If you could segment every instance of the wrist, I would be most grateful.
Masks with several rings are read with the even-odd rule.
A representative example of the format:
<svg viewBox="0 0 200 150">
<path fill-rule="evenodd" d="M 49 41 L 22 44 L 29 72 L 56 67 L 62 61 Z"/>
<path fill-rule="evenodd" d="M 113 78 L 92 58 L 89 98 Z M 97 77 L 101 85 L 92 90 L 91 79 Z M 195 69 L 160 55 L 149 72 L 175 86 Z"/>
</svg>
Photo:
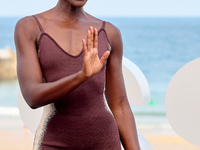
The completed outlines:
<svg viewBox="0 0 200 150">
<path fill-rule="evenodd" d="M 82 70 L 78 72 L 78 76 L 84 81 L 87 81 L 90 77 L 91 76 L 87 76 Z"/>
</svg>

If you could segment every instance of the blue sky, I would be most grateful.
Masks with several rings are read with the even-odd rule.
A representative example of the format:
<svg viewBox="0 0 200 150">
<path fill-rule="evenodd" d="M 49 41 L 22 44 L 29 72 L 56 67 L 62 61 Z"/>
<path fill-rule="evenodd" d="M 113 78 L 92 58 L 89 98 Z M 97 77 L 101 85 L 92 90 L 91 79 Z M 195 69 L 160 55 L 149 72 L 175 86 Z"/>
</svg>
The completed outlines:
<svg viewBox="0 0 200 150">
<path fill-rule="evenodd" d="M 200 0 L 88 0 L 88 1 L 85 7 L 85 10 L 95 16 L 100 17 L 118 16 L 123 17 L 123 16 L 128 17 L 200 17 Z M 43 11 L 53 7 L 57 2 L 57 0 L 0 0 L 0 16 L 23 16 L 35 14 Z"/>
</svg>

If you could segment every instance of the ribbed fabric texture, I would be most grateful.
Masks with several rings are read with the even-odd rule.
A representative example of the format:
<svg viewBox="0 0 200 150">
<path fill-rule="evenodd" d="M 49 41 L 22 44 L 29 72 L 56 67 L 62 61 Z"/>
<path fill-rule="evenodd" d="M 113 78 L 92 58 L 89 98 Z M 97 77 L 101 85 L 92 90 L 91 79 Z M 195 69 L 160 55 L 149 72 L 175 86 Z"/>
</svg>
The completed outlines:
<svg viewBox="0 0 200 150">
<path fill-rule="evenodd" d="M 115 120 L 112 114 L 106 109 L 103 96 L 105 81 L 106 61 L 101 71 L 82 84 L 74 90 L 52 104 L 51 103 L 52 109 L 45 109 L 50 112 L 44 112 L 43 118 L 37 131 L 35 138 L 34 149 L 47 150 L 59 150 L 57 149 L 66 150 L 121 150 L 120 140 L 118 128 Z M 49 34 L 45 33 L 37 18 L 34 16 L 39 26 L 42 33 L 38 45 L 39 59 L 45 82 L 52 82 L 75 73 L 81 70 L 83 66 L 83 49 L 77 56 L 73 56 L 64 51 L 58 44 Z M 104 22 L 101 29 L 98 32 L 98 54 L 100 58 L 109 47 L 106 31 L 104 30 L 105 22 Z"/>
</svg>

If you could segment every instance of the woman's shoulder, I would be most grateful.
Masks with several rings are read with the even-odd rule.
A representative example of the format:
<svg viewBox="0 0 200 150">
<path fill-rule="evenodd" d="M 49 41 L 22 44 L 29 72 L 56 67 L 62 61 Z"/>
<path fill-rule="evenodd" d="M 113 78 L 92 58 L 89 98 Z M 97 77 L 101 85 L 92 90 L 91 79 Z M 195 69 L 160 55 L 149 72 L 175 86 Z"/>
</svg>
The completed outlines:
<svg viewBox="0 0 200 150">
<path fill-rule="evenodd" d="M 90 15 L 91 19 L 91 20 L 95 21 L 99 24 L 102 25 L 103 22 L 105 22 L 105 28 L 107 35 L 111 38 L 113 38 L 117 36 L 117 37 L 121 37 L 121 33 L 118 27 L 115 26 L 115 25 L 108 21 L 103 19 L 100 19 Z"/>
<path fill-rule="evenodd" d="M 22 18 L 17 22 L 16 27 L 20 28 L 24 28 L 26 30 L 30 32 L 32 31 L 33 32 L 38 32 L 39 27 L 38 24 L 37 20 L 39 20 L 39 22 L 42 22 L 43 16 L 45 16 L 46 12 L 48 15 L 48 11 L 46 11 L 41 13 L 30 15 L 31 16 L 26 16 Z"/>
<path fill-rule="evenodd" d="M 120 31 L 118 27 L 117 27 L 113 24 L 107 21 L 106 20 L 105 29 L 106 33 L 110 44 L 112 48 L 115 44 L 117 42 L 115 41 L 122 42 L 121 32 Z"/>
<path fill-rule="evenodd" d="M 18 20 L 17 24 L 15 25 L 21 27 L 28 29 L 29 28 L 35 27 L 36 22 L 33 16 L 26 16 Z"/>
<path fill-rule="evenodd" d="M 118 27 L 117 27 L 113 24 L 107 21 L 106 22 L 105 28 L 107 32 L 114 36 L 119 35 L 121 35 L 121 33 Z"/>
<path fill-rule="evenodd" d="M 16 23 L 15 30 L 15 31 L 19 31 L 17 32 L 22 35 L 24 34 L 24 36 L 34 36 L 36 35 L 38 30 L 37 23 L 33 16 L 26 16 L 24 17 L 17 21 L 19 22 Z"/>
<path fill-rule="evenodd" d="M 108 41 L 111 47 L 111 49 L 116 49 L 116 47 L 122 47 L 118 45 L 122 45 L 122 42 L 121 33 L 118 27 L 117 27 L 113 24 L 110 22 L 106 20 L 99 19 L 92 16 L 93 17 L 92 20 L 95 20 L 101 24 L 101 25 L 104 29 L 106 33 Z M 103 26 L 103 22 L 105 23 Z"/>
</svg>

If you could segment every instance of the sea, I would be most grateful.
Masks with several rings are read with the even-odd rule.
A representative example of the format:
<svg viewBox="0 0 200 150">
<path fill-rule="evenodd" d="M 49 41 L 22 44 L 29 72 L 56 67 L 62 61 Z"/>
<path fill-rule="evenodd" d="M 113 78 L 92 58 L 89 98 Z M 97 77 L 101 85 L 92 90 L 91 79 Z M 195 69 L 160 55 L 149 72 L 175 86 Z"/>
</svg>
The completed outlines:
<svg viewBox="0 0 200 150">
<path fill-rule="evenodd" d="M 168 124 L 165 111 L 165 94 L 170 81 L 177 71 L 186 64 L 200 56 L 200 18 L 120 18 L 114 17 L 116 18 L 100 18 L 103 20 L 108 21 L 118 27 L 121 33 L 124 47 L 123 56 L 127 58 L 137 65 L 146 77 L 150 88 L 151 96 L 151 103 L 141 106 L 131 106 L 134 115 L 136 119 L 136 123 L 151 124 Z M 0 81 L 0 117 L 19 117 L 18 104 L 18 96 L 19 86 L 17 80 L 12 80 L 8 81 Z M 16 23 L 21 17 L 0 17 L 0 49 L 11 47 L 15 52 L 14 37 L 14 30 Z"/>
</svg>

